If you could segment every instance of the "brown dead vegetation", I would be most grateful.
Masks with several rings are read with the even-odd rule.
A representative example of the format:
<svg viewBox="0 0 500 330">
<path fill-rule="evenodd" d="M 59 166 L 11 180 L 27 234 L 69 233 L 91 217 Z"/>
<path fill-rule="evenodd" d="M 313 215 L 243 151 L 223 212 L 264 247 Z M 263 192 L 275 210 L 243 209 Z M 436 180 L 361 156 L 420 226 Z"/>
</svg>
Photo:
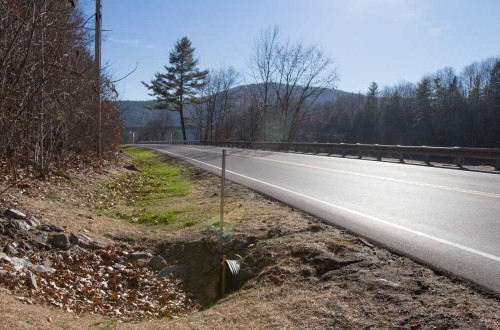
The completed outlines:
<svg viewBox="0 0 500 330">
<path fill-rule="evenodd" d="M 102 186 L 99 182 L 122 174 L 128 159 L 122 158 L 123 163 L 89 174 L 67 173 L 72 179 L 59 178 L 51 182 L 32 182 L 29 188 L 16 188 L 0 201 L 2 207 L 14 206 L 36 216 L 42 221 L 66 227 L 68 231 L 86 231 L 88 236 L 105 244 L 145 249 L 162 255 L 170 264 L 177 265 L 176 276 L 183 281 L 184 288 L 199 299 L 205 306 L 201 311 L 176 319 L 155 319 L 147 321 L 138 321 L 94 315 L 69 313 L 43 305 L 29 305 L 17 300 L 5 289 L 0 290 L 0 316 L 8 328 L 49 328 L 206 329 L 222 328 L 245 329 L 292 328 L 297 329 L 352 329 L 367 328 L 440 329 L 456 328 L 469 329 L 495 329 L 500 327 L 500 303 L 497 298 L 481 292 L 465 282 L 447 277 L 412 260 L 371 244 L 368 240 L 353 235 L 233 183 L 228 184 L 227 210 L 228 232 L 224 252 L 229 258 L 241 261 L 240 289 L 216 301 L 220 251 L 217 246 L 218 237 L 212 221 L 204 222 L 185 228 L 174 226 L 148 226 L 97 215 L 90 199 L 83 203 L 80 198 L 81 194 L 100 196 Z M 193 186 L 192 191 L 186 200 L 196 197 L 196 201 L 211 218 L 217 215 L 219 178 L 194 168 L 176 159 L 164 158 L 169 165 L 180 169 Z M 75 188 L 70 183 L 75 180 L 85 183 Z M 64 199 L 58 198 L 57 192 L 64 192 Z"/>
</svg>

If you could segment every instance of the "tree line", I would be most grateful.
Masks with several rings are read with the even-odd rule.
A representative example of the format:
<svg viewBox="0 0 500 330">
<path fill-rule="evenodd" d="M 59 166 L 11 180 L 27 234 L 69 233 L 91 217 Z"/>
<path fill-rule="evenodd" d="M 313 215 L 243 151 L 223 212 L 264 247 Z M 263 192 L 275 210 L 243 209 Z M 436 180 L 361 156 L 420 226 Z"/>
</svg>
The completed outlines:
<svg viewBox="0 0 500 330">
<path fill-rule="evenodd" d="M 0 0 L 0 170 L 16 178 L 19 167 L 29 167 L 42 177 L 49 175 L 52 169 L 64 167 L 67 162 L 96 155 L 98 136 L 97 130 L 99 117 L 97 91 L 101 89 L 102 99 L 102 143 L 104 151 L 115 150 L 121 133 L 121 125 L 118 113 L 111 101 L 115 99 L 117 94 L 109 77 L 103 74 L 102 86 L 97 86 L 95 62 L 90 50 L 93 39 L 92 17 L 85 17 L 74 1 L 48 0 Z"/>
<path fill-rule="evenodd" d="M 340 93 L 333 99 L 326 102 L 320 97 L 335 88 L 339 78 L 338 70 L 332 58 L 326 54 L 317 46 L 281 39 L 278 27 L 265 29 L 254 43 L 247 74 L 243 76 L 230 67 L 211 71 L 198 69 L 191 42 L 185 37 L 178 41 L 170 55 L 170 65 L 165 73 L 158 73 L 150 84 L 143 83 L 156 97 L 157 105 L 153 108 L 172 110 L 180 113 L 183 133 L 186 140 L 184 120 L 186 110 L 188 122 L 196 127 L 196 138 L 202 140 L 291 141 L 365 143 L 446 146 L 499 147 L 500 139 L 500 58 L 490 58 L 467 66 L 458 74 L 449 67 L 424 76 L 418 83 L 402 82 L 394 86 L 381 88 L 373 81 L 365 94 Z M 158 131 L 161 123 L 148 123 Z"/>
<path fill-rule="evenodd" d="M 309 141 L 328 142 L 372 143 L 387 144 L 482 147 L 500 147 L 500 58 L 493 57 L 467 65 L 458 75 L 453 69 L 448 67 L 431 74 L 425 75 L 418 83 L 402 82 L 394 86 L 381 89 L 375 82 L 370 85 L 365 95 L 344 95 L 333 101 L 319 106 L 316 113 L 303 125 L 301 138 Z"/>
</svg>

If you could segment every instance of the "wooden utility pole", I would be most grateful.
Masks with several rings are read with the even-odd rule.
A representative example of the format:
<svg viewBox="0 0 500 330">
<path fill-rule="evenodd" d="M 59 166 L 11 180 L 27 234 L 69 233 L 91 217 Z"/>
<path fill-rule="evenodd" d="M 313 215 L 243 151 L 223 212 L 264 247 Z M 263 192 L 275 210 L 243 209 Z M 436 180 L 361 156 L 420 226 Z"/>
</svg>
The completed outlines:
<svg viewBox="0 0 500 330">
<path fill-rule="evenodd" d="M 97 99 L 98 121 L 98 144 L 97 149 L 98 153 L 98 157 L 101 158 L 102 154 L 102 118 L 101 95 L 101 27 L 102 23 L 101 8 L 101 0 L 96 0 L 95 26 L 95 53 L 96 75 L 96 80 L 97 84 L 96 88 L 97 92 Z"/>
</svg>

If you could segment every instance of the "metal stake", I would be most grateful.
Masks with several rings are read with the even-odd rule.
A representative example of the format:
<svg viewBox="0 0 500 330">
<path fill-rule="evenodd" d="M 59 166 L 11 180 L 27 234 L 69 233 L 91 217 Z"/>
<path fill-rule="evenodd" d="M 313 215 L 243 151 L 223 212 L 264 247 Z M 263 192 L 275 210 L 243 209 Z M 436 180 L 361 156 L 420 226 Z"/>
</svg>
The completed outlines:
<svg viewBox="0 0 500 330">
<path fill-rule="evenodd" d="M 222 254 L 224 235 L 223 227 L 224 213 L 224 194 L 225 172 L 226 155 L 226 151 L 227 150 L 223 149 L 222 154 L 221 180 L 221 192 L 220 215 L 220 250 Z M 226 288 L 225 289 L 226 273 L 226 255 L 223 255 L 222 260 L 221 293 L 221 298 L 224 297 L 225 292 Z"/>
<path fill-rule="evenodd" d="M 222 154 L 222 163 L 221 184 L 221 193 L 220 214 L 220 247 L 222 253 L 223 242 L 224 232 L 223 226 L 224 218 L 224 191 L 225 175 L 226 151 L 227 150 L 223 149 Z"/>
</svg>

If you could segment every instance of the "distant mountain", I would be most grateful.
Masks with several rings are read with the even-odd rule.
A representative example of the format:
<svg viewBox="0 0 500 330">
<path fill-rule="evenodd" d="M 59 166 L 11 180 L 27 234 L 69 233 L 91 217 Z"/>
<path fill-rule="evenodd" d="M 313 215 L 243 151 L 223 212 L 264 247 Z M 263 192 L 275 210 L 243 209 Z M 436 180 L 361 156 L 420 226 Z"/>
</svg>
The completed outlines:
<svg viewBox="0 0 500 330">
<path fill-rule="evenodd" d="M 154 120 L 165 114 L 165 110 L 150 110 L 146 108 L 154 105 L 156 101 L 134 101 L 127 100 L 123 101 L 118 101 L 118 106 L 122 114 L 122 118 L 125 128 L 136 127 L 144 127 L 148 121 Z M 338 97 L 353 94 L 339 90 L 327 89 L 322 92 L 315 103 L 320 104 L 335 101 Z M 233 93 L 243 100 L 247 94 L 248 96 L 252 89 L 259 88 L 259 85 L 242 85 L 232 89 Z M 168 112 L 172 114 L 170 117 L 172 121 L 172 126 L 176 126 L 180 127 L 180 119 L 178 113 Z M 189 110 L 188 108 L 186 115 L 188 118 L 189 114 Z M 298 91 L 301 92 L 300 88 Z"/>
<path fill-rule="evenodd" d="M 163 110 L 150 110 L 146 108 L 154 105 L 156 101 L 132 101 L 126 100 L 124 101 L 118 101 L 118 106 L 122 115 L 123 123 L 125 127 L 141 127 L 145 126 L 148 121 L 156 119 L 161 114 Z"/>
<path fill-rule="evenodd" d="M 339 96 L 347 95 L 353 93 L 345 92 L 340 90 L 328 89 L 324 89 L 321 94 L 316 101 L 318 105 L 319 104 L 335 101 Z M 251 92 L 256 89 L 261 88 L 262 84 L 252 84 L 248 85 L 244 85 L 233 88 L 232 92 L 236 93 L 236 95 L 240 94 L 243 97 Z M 296 88 L 297 93 L 300 93 L 305 89 L 301 87 Z M 271 88 L 269 92 L 272 99 L 273 97 L 273 88 Z"/>
</svg>

